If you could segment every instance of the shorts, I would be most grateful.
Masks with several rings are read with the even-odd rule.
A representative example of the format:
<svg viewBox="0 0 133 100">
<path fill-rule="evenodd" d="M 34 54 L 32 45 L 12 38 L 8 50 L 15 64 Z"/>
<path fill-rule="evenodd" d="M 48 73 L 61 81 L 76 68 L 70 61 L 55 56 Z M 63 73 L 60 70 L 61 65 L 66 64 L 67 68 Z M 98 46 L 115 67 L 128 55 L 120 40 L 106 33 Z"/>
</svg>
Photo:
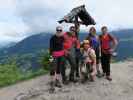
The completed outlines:
<svg viewBox="0 0 133 100">
<path fill-rule="evenodd" d="M 54 75 L 56 74 L 54 73 L 59 74 L 61 73 L 61 69 L 64 68 L 65 60 L 64 62 L 64 57 L 57 57 L 59 58 L 54 58 L 54 60 L 55 61 L 51 62 L 50 67 L 51 67 L 50 71 L 50 75 Z"/>
</svg>

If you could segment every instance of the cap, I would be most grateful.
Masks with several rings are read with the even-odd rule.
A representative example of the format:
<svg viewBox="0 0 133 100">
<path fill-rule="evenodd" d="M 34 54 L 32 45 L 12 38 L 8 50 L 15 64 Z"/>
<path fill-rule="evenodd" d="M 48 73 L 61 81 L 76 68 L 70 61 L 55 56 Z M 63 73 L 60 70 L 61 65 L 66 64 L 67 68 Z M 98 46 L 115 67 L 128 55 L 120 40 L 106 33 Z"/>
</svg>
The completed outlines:
<svg viewBox="0 0 133 100">
<path fill-rule="evenodd" d="M 89 40 L 83 40 L 83 44 L 90 44 Z"/>
</svg>

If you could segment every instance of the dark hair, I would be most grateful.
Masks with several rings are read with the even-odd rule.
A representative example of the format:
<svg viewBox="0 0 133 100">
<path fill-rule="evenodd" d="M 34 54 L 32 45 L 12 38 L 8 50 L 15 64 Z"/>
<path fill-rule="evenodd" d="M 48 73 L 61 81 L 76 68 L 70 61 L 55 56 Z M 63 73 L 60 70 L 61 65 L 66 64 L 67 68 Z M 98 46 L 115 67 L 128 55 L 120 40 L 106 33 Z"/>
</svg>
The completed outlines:
<svg viewBox="0 0 133 100">
<path fill-rule="evenodd" d="M 73 28 L 75 32 L 75 26 L 71 26 L 69 29 L 69 30 L 73 30 Z"/>
<path fill-rule="evenodd" d="M 102 30 L 107 29 L 107 26 L 104 26 L 100 29 Z"/>
<path fill-rule="evenodd" d="M 89 31 L 90 34 L 93 29 L 96 33 L 96 31 L 95 27 L 91 27 Z"/>
</svg>

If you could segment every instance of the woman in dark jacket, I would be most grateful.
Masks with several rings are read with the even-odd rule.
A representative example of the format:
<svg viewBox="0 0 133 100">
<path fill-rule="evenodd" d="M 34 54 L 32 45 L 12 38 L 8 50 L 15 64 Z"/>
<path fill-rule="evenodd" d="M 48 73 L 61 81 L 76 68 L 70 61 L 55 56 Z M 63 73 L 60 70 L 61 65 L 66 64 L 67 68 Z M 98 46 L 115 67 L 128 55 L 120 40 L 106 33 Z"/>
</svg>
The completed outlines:
<svg viewBox="0 0 133 100">
<path fill-rule="evenodd" d="M 52 79 L 52 83 L 51 81 L 52 86 L 54 85 L 58 87 L 61 87 L 61 80 L 65 81 L 65 75 L 64 60 L 64 48 L 63 46 L 64 40 L 62 27 L 58 26 L 56 29 L 56 34 L 51 37 L 50 42 L 50 53 L 52 56 L 54 60 L 53 61 L 54 64 L 51 65 L 51 70 L 50 74 Z M 55 81 L 55 85 L 54 83 Z"/>
</svg>

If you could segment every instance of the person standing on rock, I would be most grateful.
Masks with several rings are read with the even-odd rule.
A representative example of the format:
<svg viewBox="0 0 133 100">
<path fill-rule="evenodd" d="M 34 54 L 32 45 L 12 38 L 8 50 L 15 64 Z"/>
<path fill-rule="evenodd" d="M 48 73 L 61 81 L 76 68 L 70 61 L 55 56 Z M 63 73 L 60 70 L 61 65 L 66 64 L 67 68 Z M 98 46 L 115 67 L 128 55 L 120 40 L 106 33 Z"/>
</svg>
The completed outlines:
<svg viewBox="0 0 133 100">
<path fill-rule="evenodd" d="M 96 29 L 93 27 L 91 27 L 89 31 L 88 37 L 86 39 L 90 41 L 90 43 L 91 47 L 95 50 L 96 56 L 96 61 L 97 75 L 99 77 L 101 77 L 100 64 L 99 65 L 100 61 L 100 42 L 99 37 L 96 33 Z"/>
<path fill-rule="evenodd" d="M 70 63 L 71 69 L 69 79 L 69 81 L 74 82 L 78 81 L 75 79 L 76 69 L 76 57 L 75 53 L 76 55 L 76 50 L 75 49 L 79 50 L 80 52 L 80 43 L 76 36 L 75 30 L 76 32 L 76 30 L 74 26 L 71 26 L 68 33 L 67 31 L 64 35 L 65 42 L 64 42 L 65 56 L 66 60 Z"/>
<path fill-rule="evenodd" d="M 64 53 L 65 55 L 64 51 L 63 42 L 64 44 L 64 39 L 63 34 L 64 36 L 63 30 L 61 26 L 57 26 L 59 27 L 56 27 L 56 34 L 51 37 L 50 42 L 50 54 L 52 55 L 53 59 L 52 63 L 55 63 L 51 65 L 51 70 L 50 74 L 52 79 L 51 84 L 52 88 L 54 85 L 58 87 L 62 87 L 61 82 L 62 79 L 64 82 L 65 78 L 65 73 L 64 62 L 65 58 L 64 60 Z"/>
<path fill-rule="evenodd" d="M 103 73 L 103 76 L 106 75 L 106 79 L 110 81 L 112 81 L 112 79 L 110 75 L 110 68 L 111 56 L 113 52 L 114 52 L 116 48 L 118 43 L 116 38 L 110 34 L 109 35 L 108 30 L 106 26 L 104 26 L 101 28 L 102 34 L 103 35 L 100 35 L 101 50 L 101 61 Z"/>
</svg>

